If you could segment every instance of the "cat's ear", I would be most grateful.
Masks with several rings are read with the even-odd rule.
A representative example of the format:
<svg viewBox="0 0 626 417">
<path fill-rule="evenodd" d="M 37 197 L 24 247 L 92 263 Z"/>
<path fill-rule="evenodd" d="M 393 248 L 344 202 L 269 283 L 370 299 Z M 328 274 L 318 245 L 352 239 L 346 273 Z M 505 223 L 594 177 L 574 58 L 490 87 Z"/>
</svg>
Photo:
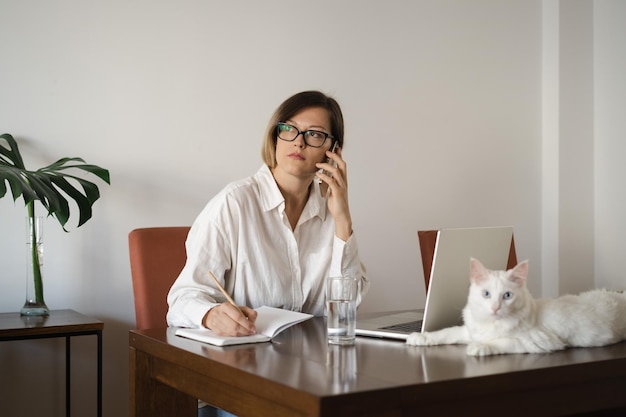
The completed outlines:
<svg viewBox="0 0 626 417">
<path fill-rule="evenodd" d="M 519 286 L 523 286 L 527 278 L 528 274 L 528 260 L 524 260 L 516 265 L 514 268 L 509 271 L 510 280 L 514 282 Z"/>
<path fill-rule="evenodd" d="M 470 256 L 470 281 L 474 283 L 478 283 L 488 276 L 488 271 L 485 267 L 480 261 Z"/>
</svg>

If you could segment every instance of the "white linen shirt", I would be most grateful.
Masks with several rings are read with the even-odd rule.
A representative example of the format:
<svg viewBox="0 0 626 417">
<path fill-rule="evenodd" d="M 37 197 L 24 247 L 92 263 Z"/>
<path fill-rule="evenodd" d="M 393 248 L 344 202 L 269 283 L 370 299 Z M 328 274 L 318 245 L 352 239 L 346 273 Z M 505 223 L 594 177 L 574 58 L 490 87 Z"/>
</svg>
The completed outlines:
<svg viewBox="0 0 626 417">
<path fill-rule="evenodd" d="M 228 185 L 207 204 L 193 224 L 186 241 L 187 262 L 167 296 L 169 307 L 167 318 L 169 326 L 188 327 L 202 327 L 202 320 L 209 309 L 226 301 L 207 274 L 211 271 L 237 304 L 256 308 L 264 305 L 308 313 L 320 316 L 325 314 L 325 278 L 331 274 L 344 274 L 360 278 L 358 304 L 367 291 L 369 283 L 358 255 L 357 243 L 354 234 L 345 242 L 335 236 L 335 221 L 327 209 L 326 199 L 321 195 L 319 186 L 314 180 L 308 200 L 293 232 L 285 211 L 284 199 L 268 167 L 264 164 L 255 175 Z"/>
</svg>

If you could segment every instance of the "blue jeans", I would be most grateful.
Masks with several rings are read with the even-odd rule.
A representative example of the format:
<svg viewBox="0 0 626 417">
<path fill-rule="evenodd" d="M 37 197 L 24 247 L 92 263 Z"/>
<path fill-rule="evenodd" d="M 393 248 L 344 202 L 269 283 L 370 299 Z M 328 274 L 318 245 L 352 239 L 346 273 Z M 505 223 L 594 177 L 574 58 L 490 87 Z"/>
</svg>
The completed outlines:
<svg viewBox="0 0 626 417">
<path fill-rule="evenodd" d="M 198 409 L 198 417 L 236 417 L 236 416 L 224 410 L 219 409 L 210 405 L 205 406 Z"/>
</svg>

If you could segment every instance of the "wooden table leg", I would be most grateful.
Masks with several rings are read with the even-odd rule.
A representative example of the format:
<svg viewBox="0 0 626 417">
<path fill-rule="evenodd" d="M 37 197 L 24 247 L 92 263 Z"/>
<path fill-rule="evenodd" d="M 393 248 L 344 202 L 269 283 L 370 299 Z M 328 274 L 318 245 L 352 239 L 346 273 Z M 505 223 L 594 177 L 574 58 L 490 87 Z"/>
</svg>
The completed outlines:
<svg viewBox="0 0 626 417">
<path fill-rule="evenodd" d="M 97 417 L 102 417 L 102 396 L 103 374 L 103 364 L 102 366 L 103 353 L 102 338 L 103 338 L 101 329 L 96 332 L 97 340 Z"/>
<path fill-rule="evenodd" d="M 71 417 L 71 336 L 65 336 L 66 342 L 65 356 L 66 366 L 66 373 L 65 377 L 66 389 L 66 417 Z"/>
<path fill-rule="evenodd" d="M 197 416 L 197 399 L 159 382 L 151 377 L 151 363 L 150 356 L 130 346 L 129 366 L 130 370 L 130 417 L 141 417 L 148 416 L 152 417 L 167 416 Z"/>
</svg>

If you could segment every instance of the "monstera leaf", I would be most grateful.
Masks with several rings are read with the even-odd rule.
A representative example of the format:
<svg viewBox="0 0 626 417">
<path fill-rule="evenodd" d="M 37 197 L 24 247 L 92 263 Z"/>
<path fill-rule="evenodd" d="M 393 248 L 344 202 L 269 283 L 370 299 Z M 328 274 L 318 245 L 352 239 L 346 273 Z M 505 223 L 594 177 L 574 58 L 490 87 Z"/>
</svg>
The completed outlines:
<svg viewBox="0 0 626 417">
<path fill-rule="evenodd" d="M 31 212 L 33 201 L 39 200 L 49 213 L 54 216 L 65 230 L 65 226 L 70 216 L 70 207 L 67 197 L 75 201 L 79 211 L 78 228 L 91 218 L 93 204 L 100 196 L 97 185 L 71 173 L 80 170 L 93 174 L 110 185 L 109 171 L 98 166 L 88 164 L 81 158 L 63 158 L 49 165 L 34 171 L 27 170 L 25 166 L 16 141 L 10 134 L 2 134 L 0 138 L 0 199 L 7 194 L 7 183 L 11 190 L 14 201 L 21 196 L 29 210 L 29 217 L 33 216 Z"/>
</svg>

